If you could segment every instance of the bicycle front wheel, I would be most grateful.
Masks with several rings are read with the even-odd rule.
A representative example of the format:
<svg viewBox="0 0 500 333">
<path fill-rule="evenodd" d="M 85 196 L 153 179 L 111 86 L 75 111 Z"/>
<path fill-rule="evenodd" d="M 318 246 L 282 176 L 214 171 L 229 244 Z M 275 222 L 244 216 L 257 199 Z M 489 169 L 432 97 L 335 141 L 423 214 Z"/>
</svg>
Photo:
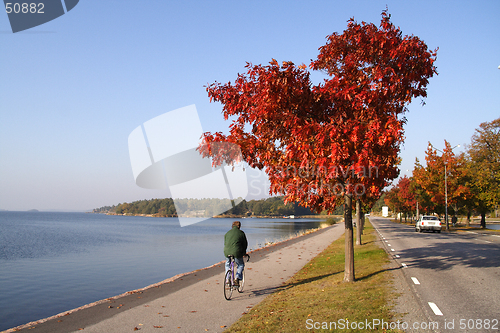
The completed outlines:
<svg viewBox="0 0 500 333">
<path fill-rule="evenodd" d="M 242 273 L 242 279 L 239 283 L 238 290 L 239 293 L 242 293 L 244 288 L 245 280 L 245 270 L 243 270 Z"/>
<path fill-rule="evenodd" d="M 233 290 L 232 271 L 230 270 L 228 270 L 225 275 L 224 280 L 224 296 L 226 300 L 230 300 L 232 295 Z"/>
</svg>

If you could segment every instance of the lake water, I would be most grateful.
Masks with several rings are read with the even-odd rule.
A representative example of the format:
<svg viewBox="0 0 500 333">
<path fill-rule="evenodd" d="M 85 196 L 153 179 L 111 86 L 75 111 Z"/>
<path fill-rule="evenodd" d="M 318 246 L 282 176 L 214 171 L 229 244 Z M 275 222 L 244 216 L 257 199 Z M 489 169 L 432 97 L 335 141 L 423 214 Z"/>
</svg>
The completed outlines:
<svg viewBox="0 0 500 333">
<path fill-rule="evenodd" d="M 181 228 L 176 218 L 156 218 L 77 213 L 22 212 L 4 212 L 0 216 L 0 331 L 60 313 L 83 305 L 156 283 L 178 274 L 209 266 L 223 260 L 223 235 L 230 229 L 233 219 L 212 219 Z M 246 233 L 250 248 L 255 249 L 264 246 L 265 242 L 284 239 L 302 230 L 319 227 L 320 221 L 291 219 L 248 219 L 242 219 L 242 229 Z"/>
</svg>

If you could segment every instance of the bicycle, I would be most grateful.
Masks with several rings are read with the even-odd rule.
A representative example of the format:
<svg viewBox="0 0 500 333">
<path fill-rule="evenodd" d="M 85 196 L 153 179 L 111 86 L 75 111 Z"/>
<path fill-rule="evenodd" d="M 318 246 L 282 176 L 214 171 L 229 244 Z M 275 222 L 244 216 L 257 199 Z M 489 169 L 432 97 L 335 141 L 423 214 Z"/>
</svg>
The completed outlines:
<svg viewBox="0 0 500 333">
<path fill-rule="evenodd" d="M 225 273 L 224 282 L 224 296 L 226 300 L 230 300 L 234 289 L 236 289 L 239 293 L 243 292 L 245 281 L 245 270 L 242 271 L 242 279 L 237 286 L 234 282 L 236 275 L 236 269 L 237 265 L 235 265 L 234 256 L 227 256 L 230 260 L 230 269 Z M 244 254 L 247 258 L 247 263 L 250 259 L 250 256 L 248 254 Z"/>
</svg>

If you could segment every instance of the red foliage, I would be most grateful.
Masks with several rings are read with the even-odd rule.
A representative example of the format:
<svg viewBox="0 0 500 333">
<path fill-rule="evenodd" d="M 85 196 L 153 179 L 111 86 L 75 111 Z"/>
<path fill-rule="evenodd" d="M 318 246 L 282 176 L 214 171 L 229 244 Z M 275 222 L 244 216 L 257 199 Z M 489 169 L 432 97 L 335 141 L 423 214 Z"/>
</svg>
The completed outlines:
<svg viewBox="0 0 500 333">
<path fill-rule="evenodd" d="M 394 212 L 403 212 L 407 213 L 416 210 L 416 199 L 415 194 L 411 187 L 411 181 L 406 175 L 399 179 L 398 183 L 394 186 L 391 189 L 387 194 L 385 199 L 385 203 L 391 207 Z"/>
<path fill-rule="evenodd" d="M 309 72 L 305 65 L 296 66 L 291 62 L 278 63 L 274 58 L 267 66 L 246 64 L 246 74 L 239 74 L 235 82 L 210 84 L 207 88 L 209 98 L 222 103 L 224 119 L 232 119 L 229 135 L 204 133 L 205 145 L 199 148 L 206 155 L 214 155 L 210 148 L 214 142 L 230 142 L 238 145 L 245 160 L 253 167 L 266 170 L 271 184 L 271 194 L 283 194 L 288 202 L 295 201 L 318 211 L 324 210 L 333 211 L 340 195 L 351 194 L 377 196 L 387 183 L 398 176 L 399 147 L 404 138 L 403 127 L 406 120 L 401 116 L 406 110 L 406 105 L 415 97 L 425 97 L 428 80 L 435 72 L 433 64 L 436 53 L 427 50 L 427 46 L 416 36 L 402 36 L 401 31 L 390 23 L 390 16 L 384 12 L 380 26 L 349 21 L 347 29 L 340 35 L 335 33 L 328 37 L 328 43 L 321 47 L 319 57 L 309 65 L 312 70 L 325 70 L 331 78 L 318 85 L 312 85 Z M 219 155 L 218 160 L 231 159 L 231 153 L 219 150 L 215 155 Z"/>
</svg>

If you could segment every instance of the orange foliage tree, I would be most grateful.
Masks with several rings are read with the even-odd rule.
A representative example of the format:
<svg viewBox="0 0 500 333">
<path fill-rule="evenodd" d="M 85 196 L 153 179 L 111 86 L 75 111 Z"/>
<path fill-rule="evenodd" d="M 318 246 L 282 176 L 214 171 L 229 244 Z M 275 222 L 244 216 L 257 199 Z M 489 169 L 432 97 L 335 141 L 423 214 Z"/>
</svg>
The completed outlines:
<svg viewBox="0 0 500 333">
<path fill-rule="evenodd" d="M 426 166 L 421 165 L 417 160 L 413 173 L 413 177 L 417 185 L 425 192 L 425 196 L 430 199 L 433 211 L 440 213 L 444 213 L 445 209 L 445 163 L 447 174 L 447 195 L 448 205 L 453 208 L 455 214 L 460 207 L 464 207 L 471 196 L 471 192 L 467 183 L 466 160 L 464 154 L 455 155 L 452 150 L 451 145 L 445 140 L 445 147 L 443 150 L 444 154 L 439 155 L 435 149 L 429 145 L 425 155 Z"/>
</svg>

